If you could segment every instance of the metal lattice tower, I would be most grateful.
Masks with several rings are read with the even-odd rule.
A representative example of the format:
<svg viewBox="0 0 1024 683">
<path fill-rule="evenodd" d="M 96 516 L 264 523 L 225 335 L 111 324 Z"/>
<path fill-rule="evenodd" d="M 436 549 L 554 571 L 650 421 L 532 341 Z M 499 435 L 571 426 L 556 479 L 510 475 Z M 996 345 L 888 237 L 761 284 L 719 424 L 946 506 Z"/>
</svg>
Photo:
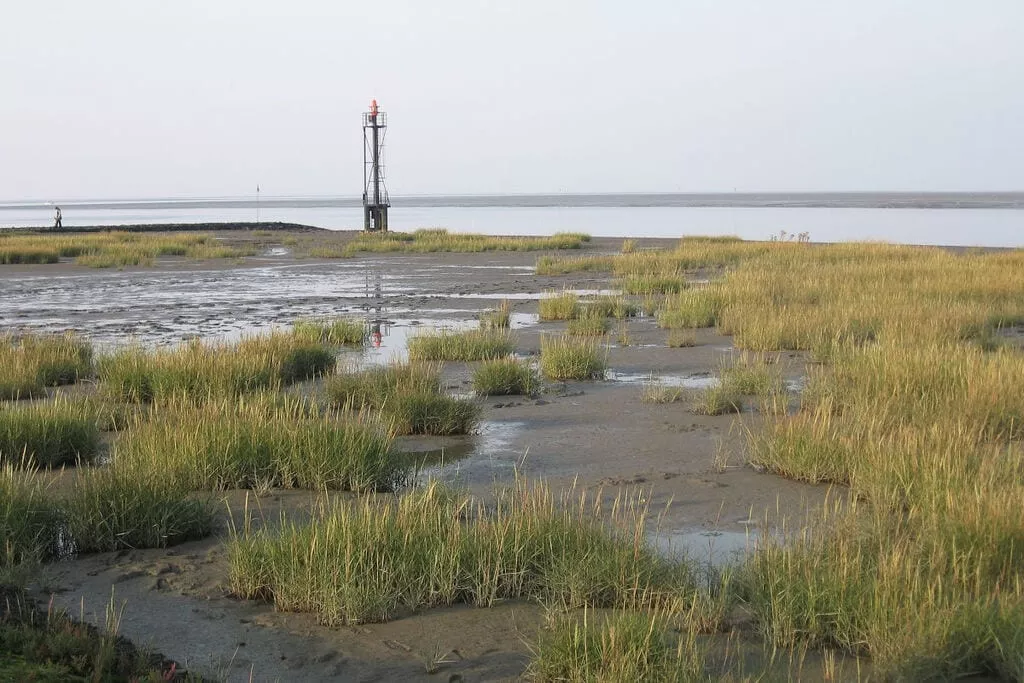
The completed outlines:
<svg viewBox="0 0 1024 683">
<path fill-rule="evenodd" d="M 364 189 L 363 196 L 364 218 L 364 231 L 388 232 L 388 211 L 390 203 L 386 187 L 383 161 L 384 141 L 387 125 L 387 114 L 379 111 L 375 98 L 371 103 L 369 112 L 363 112 L 362 121 L 364 144 Z"/>
</svg>

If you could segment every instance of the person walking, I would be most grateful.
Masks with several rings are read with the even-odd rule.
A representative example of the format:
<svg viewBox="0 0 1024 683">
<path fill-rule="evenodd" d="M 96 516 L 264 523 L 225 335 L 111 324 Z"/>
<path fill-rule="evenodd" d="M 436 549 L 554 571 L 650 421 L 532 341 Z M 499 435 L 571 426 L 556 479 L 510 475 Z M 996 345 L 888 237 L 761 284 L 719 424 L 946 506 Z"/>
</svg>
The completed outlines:
<svg viewBox="0 0 1024 683">
<path fill-rule="evenodd" d="M 58 205 L 55 212 L 55 222 L 54 229 L 58 230 L 62 228 L 62 211 Z"/>
</svg>

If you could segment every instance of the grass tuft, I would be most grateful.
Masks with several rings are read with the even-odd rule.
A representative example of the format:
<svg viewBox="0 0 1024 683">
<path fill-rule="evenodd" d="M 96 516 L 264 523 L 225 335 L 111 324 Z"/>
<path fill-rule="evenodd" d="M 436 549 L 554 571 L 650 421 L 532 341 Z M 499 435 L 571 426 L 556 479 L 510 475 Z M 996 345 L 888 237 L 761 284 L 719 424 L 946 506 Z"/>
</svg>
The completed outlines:
<svg viewBox="0 0 1024 683">
<path fill-rule="evenodd" d="M 58 399 L 52 401 L 0 407 L 0 463 L 31 463 L 44 468 L 54 468 L 93 460 L 100 451 L 100 431 L 97 410 L 92 403 L 82 400 Z"/>
<path fill-rule="evenodd" d="M 540 381 L 529 361 L 520 360 L 512 356 L 482 362 L 475 370 L 473 376 L 473 385 L 476 393 L 483 396 L 506 395 L 532 395 L 538 392 L 540 385 Z"/>
<path fill-rule="evenodd" d="M 578 316 L 580 308 L 579 298 L 576 294 L 567 291 L 560 294 L 553 292 L 547 292 L 540 300 L 538 304 L 539 320 L 544 321 L 571 320 Z"/>
<path fill-rule="evenodd" d="M 348 318 L 325 318 L 323 319 L 309 319 L 299 320 L 294 323 L 293 332 L 298 337 L 325 344 L 358 346 L 363 344 L 365 337 L 365 325 L 362 321 Z"/>
<path fill-rule="evenodd" d="M 408 340 L 408 348 L 409 358 L 414 361 L 471 361 L 491 359 L 507 356 L 515 350 L 515 337 L 510 331 L 499 329 L 481 329 L 458 332 L 442 331 L 417 335 Z"/>
<path fill-rule="evenodd" d="M 548 379 L 561 381 L 570 380 L 584 380 L 603 379 L 607 368 L 606 354 L 598 340 L 562 335 L 557 336 L 541 335 L 541 353 L 540 366 L 542 374 Z"/>
</svg>

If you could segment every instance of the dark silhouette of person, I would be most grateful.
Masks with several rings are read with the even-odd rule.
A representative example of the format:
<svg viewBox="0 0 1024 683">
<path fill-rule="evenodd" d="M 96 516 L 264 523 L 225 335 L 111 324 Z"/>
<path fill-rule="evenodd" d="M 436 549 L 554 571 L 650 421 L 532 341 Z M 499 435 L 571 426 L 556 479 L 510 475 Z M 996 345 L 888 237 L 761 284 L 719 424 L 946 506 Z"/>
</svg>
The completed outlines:
<svg viewBox="0 0 1024 683">
<path fill-rule="evenodd" d="M 54 229 L 62 229 L 62 212 L 59 206 L 57 206 L 55 214 L 55 222 Z"/>
</svg>

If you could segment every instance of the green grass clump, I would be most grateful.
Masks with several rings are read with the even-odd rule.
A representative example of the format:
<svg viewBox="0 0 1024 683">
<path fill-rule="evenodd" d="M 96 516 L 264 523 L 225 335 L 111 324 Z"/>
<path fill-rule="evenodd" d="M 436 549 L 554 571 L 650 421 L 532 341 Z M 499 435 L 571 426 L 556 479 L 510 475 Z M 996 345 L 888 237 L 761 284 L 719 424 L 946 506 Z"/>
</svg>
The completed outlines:
<svg viewBox="0 0 1024 683">
<path fill-rule="evenodd" d="M 118 231 L 106 231 L 94 233 L 6 234 L 0 236 L 0 263 L 28 263 L 45 264 L 56 263 L 62 258 L 75 258 L 78 264 L 93 267 L 117 267 L 143 265 L 150 266 L 158 256 L 181 256 L 192 259 L 235 258 L 254 254 L 255 250 L 249 246 L 234 247 L 219 244 L 213 235 L 198 233 L 137 233 Z"/>
<path fill-rule="evenodd" d="M 535 371 L 529 362 L 510 356 L 482 362 L 474 371 L 473 378 L 474 391 L 481 396 L 508 395 L 532 395 L 540 389 L 540 381 Z"/>
<path fill-rule="evenodd" d="M 325 319 L 309 319 L 296 321 L 293 326 L 293 331 L 296 336 L 325 344 L 358 346 L 363 344 L 365 337 L 365 325 L 362 321 L 348 318 L 327 318 Z"/>
<path fill-rule="evenodd" d="M 544 335 L 541 339 L 541 351 L 540 366 L 542 374 L 548 379 L 561 381 L 603 379 L 607 368 L 606 355 L 598 340 L 563 335 L 555 336 Z"/>
<path fill-rule="evenodd" d="M 15 572 L 19 567 L 31 567 L 37 563 L 54 557 L 57 552 L 57 540 L 62 518 L 52 503 L 48 492 L 31 467 L 16 467 L 14 462 L 2 462 L 0 466 L 0 585 L 4 584 L 4 575 Z"/>
<path fill-rule="evenodd" d="M 717 323 L 724 304 L 724 298 L 719 288 L 709 286 L 681 291 L 664 299 L 658 313 L 658 323 L 660 327 L 672 329 L 714 327 Z"/>
<path fill-rule="evenodd" d="M 485 330 L 495 330 L 510 329 L 511 325 L 511 303 L 507 300 L 502 300 L 494 310 L 484 312 L 481 316 L 480 321 L 480 329 Z"/>
<path fill-rule="evenodd" d="M 438 332 L 422 334 L 412 337 L 408 341 L 408 352 L 410 360 L 419 361 L 476 361 L 502 357 L 513 353 L 515 349 L 515 336 L 507 330 L 495 329 L 480 329 L 458 332 L 442 330 Z"/>
<path fill-rule="evenodd" d="M 742 395 L 733 388 L 723 383 L 703 389 L 696 393 L 692 409 L 694 413 L 700 415 L 715 416 L 730 413 L 740 412 L 743 406 Z"/>
<path fill-rule="evenodd" d="M 481 410 L 474 402 L 449 396 L 443 393 L 439 366 L 420 362 L 370 368 L 359 372 L 335 374 L 326 380 L 325 389 L 330 401 L 334 406 L 352 409 L 369 408 L 379 411 L 382 418 L 399 434 L 451 435 L 468 433 L 477 425 Z"/>
<path fill-rule="evenodd" d="M 538 304 L 539 320 L 544 321 L 572 320 L 578 316 L 580 309 L 579 297 L 574 293 L 566 291 L 560 294 L 552 292 L 545 293 L 545 296 L 541 298 Z"/>
<path fill-rule="evenodd" d="M 596 511 L 599 501 L 571 496 L 560 502 L 546 487 L 518 482 L 512 489 L 499 492 L 494 505 L 486 505 L 434 483 L 391 502 L 368 499 L 326 505 L 311 523 L 285 520 L 278 530 L 237 528 L 229 541 L 230 582 L 238 597 L 271 601 L 279 610 L 313 612 L 328 625 L 386 621 L 400 612 L 463 603 L 485 607 L 509 599 L 541 600 L 566 607 L 634 607 L 659 604 L 692 592 L 694 583 L 688 565 L 663 558 L 644 542 L 644 505 L 635 499 L 618 500 L 607 522 Z"/>
<path fill-rule="evenodd" d="M 69 332 L 63 335 L 44 335 L 28 334 L 16 339 L 10 336 L 0 338 L 0 400 L 33 398 L 45 394 L 45 387 L 74 383 L 92 374 L 92 348 L 90 343 Z"/>
<path fill-rule="evenodd" d="M 686 348 L 696 346 L 696 335 L 694 331 L 690 329 L 673 329 L 669 331 L 667 339 L 667 346 L 670 348 Z"/>
<path fill-rule="evenodd" d="M 536 275 L 561 275 L 579 272 L 612 272 L 615 262 L 615 256 L 597 256 L 559 257 L 546 255 L 538 258 L 536 265 Z"/>
<path fill-rule="evenodd" d="M 198 406 L 185 402 L 161 404 L 158 418 L 134 426 L 119 437 L 113 452 L 115 464 L 138 472 L 161 472 L 167 482 L 189 490 L 214 490 L 269 487 L 368 491 L 392 489 L 405 479 L 406 469 L 392 448 L 392 434 L 377 420 L 364 416 L 321 412 L 307 402 L 258 395 L 239 399 L 225 399 Z"/>
<path fill-rule="evenodd" d="M 628 275 L 622 282 L 622 289 L 624 293 L 638 295 L 663 294 L 675 294 L 686 290 L 689 285 L 684 275 L 673 276 L 669 275 L 662 276 L 647 274 Z"/>
<path fill-rule="evenodd" d="M 401 391 L 394 394 L 382 408 L 382 415 L 390 421 L 397 434 L 417 434 L 441 436 L 467 434 L 478 424 L 481 412 L 480 406 L 470 400 L 456 398 L 439 392 L 417 391 Z"/>
<path fill-rule="evenodd" d="M 582 233 L 559 233 L 546 237 L 503 237 L 474 234 L 455 234 L 443 229 L 421 229 L 411 233 L 390 232 L 386 233 L 364 233 L 346 246 L 346 253 L 351 254 L 359 252 L 408 252 L 415 253 L 448 252 L 524 251 L 578 249 L 591 238 Z"/>
<path fill-rule="evenodd" d="M 742 353 L 731 365 L 723 366 L 720 373 L 722 384 L 738 394 L 748 396 L 764 396 L 781 392 L 783 388 L 783 383 L 780 371 L 777 366 L 778 357 L 770 358 L 756 354 Z"/>
<path fill-rule="evenodd" d="M 640 311 L 638 306 L 628 301 L 623 296 L 607 295 L 603 295 L 590 300 L 582 301 L 583 310 L 588 313 L 608 318 L 623 319 L 637 316 Z"/>
<path fill-rule="evenodd" d="M 11 405 L 0 407 L 0 462 L 20 463 L 24 460 L 41 467 L 50 468 L 72 465 L 79 461 L 89 462 L 98 455 L 100 448 L 100 432 L 96 410 L 91 403 L 81 400 L 58 399 L 51 402 L 36 402 L 20 405 Z"/>
<path fill-rule="evenodd" d="M 159 656 L 139 649 L 116 634 L 124 611 L 111 600 L 107 607 L 104 627 L 100 629 L 73 619 L 63 610 L 41 608 L 30 596 L 21 591 L 0 587 L 0 643 L 2 647 L 0 658 L 0 681 L 47 683 L 83 683 L 90 681 L 125 683 L 136 681 L 174 681 L 174 669 Z"/>
<path fill-rule="evenodd" d="M 401 392 L 441 392 L 441 374 L 440 365 L 420 362 L 410 362 L 371 367 L 357 372 L 340 372 L 326 378 L 325 389 L 331 403 L 336 406 L 341 407 L 348 405 L 358 409 L 364 407 L 379 409 L 395 394 Z"/>
<path fill-rule="evenodd" d="M 641 393 L 641 401 L 645 403 L 660 404 L 666 404 L 678 402 L 685 400 L 688 396 L 686 390 L 680 387 L 667 386 L 656 381 L 645 384 Z"/>
<path fill-rule="evenodd" d="M 197 497 L 187 489 L 169 480 L 161 470 L 140 470 L 120 465 L 84 472 L 75 482 L 73 490 L 61 503 L 74 553 L 104 552 L 140 548 L 161 548 L 205 537 L 212 533 L 214 516 L 212 501 Z"/>
<path fill-rule="evenodd" d="M 602 336 L 606 334 L 610 328 L 610 323 L 608 319 L 603 317 L 596 312 L 586 311 L 575 318 L 568 321 L 567 326 L 567 334 L 575 336 Z"/>
<path fill-rule="evenodd" d="M 551 628 L 541 629 L 527 673 L 530 679 L 546 683 L 569 681 L 576 683 L 588 681 L 648 681 L 654 683 L 691 683 L 695 681 L 718 680 L 712 675 L 707 648 L 698 644 L 696 631 L 688 629 L 674 639 L 670 634 L 678 630 L 677 619 L 671 612 L 656 610 L 652 612 L 617 611 L 609 614 L 597 614 L 585 611 L 581 619 L 562 615 Z"/>
<path fill-rule="evenodd" d="M 325 344 L 293 334 L 274 333 L 266 335 L 250 337 L 234 345 L 191 342 L 175 348 L 147 351 L 139 347 L 130 347 L 99 359 L 98 372 L 104 393 L 115 400 L 130 402 L 149 402 L 156 399 L 183 395 L 198 400 L 210 397 L 234 396 L 269 389 L 325 374 L 335 366 L 335 353 Z"/>
</svg>

